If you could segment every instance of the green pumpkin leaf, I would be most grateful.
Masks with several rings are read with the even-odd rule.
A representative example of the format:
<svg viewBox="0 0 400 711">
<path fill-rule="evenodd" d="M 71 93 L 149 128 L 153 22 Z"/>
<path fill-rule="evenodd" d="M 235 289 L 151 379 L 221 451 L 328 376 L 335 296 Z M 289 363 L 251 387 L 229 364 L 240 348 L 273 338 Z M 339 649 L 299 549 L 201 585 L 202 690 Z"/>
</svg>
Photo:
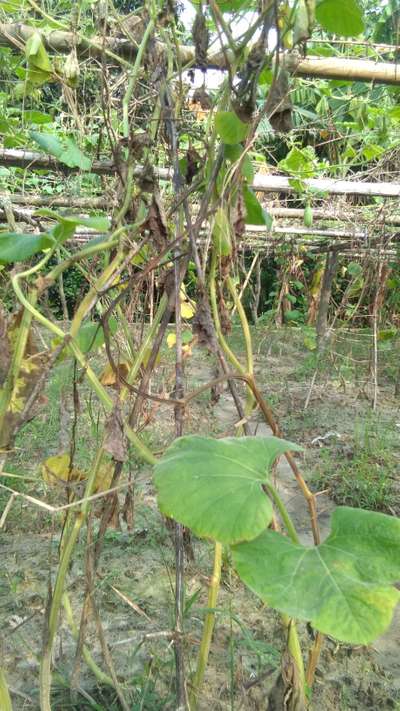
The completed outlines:
<svg viewBox="0 0 400 711">
<path fill-rule="evenodd" d="M 216 113 L 215 120 L 215 126 L 217 133 L 224 143 L 230 145 L 241 143 L 246 137 L 248 132 L 249 126 L 241 121 L 234 112 L 226 111 L 220 111 Z"/>
<path fill-rule="evenodd" d="M 54 119 L 51 115 L 39 111 L 33 110 L 24 110 L 23 113 L 23 120 L 26 122 L 35 124 L 39 125 L 49 123 L 53 123 Z"/>
<path fill-rule="evenodd" d="M 95 216 L 86 217 L 77 215 L 59 214 L 53 210 L 46 208 L 41 208 L 35 212 L 36 215 L 50 218 L 56 220 L 58 224 L 52 228 L 51 233 L 57 242 L 61 243 L 71 238 L 74 234 L 77 226 L 80 225 L 102 232 L 107 232 L 110 227 L 110 221 L 108 217 L 95 215 Z"/>
<path fill-rule="evenodd" d="M 40 85 L 52 78 L 53 70 L 49 57 L 43 43 L 39 32 L 34 32 L 28 39 L 26 43 L 25 52 L 28 67 L 27 76 L 28 83 Z"/>
<path fill-rule="evenodd" d="M 289 152 L 285 158 L 278 163 L 280 169 L 299 178 L 309 178 L 315 175 L 314 157 L 312 150 L 308 147 L 300 149 L 295 146 Z"/>
<path fill-rule="evenodd" d="M 326 31 L 345 36 L 356 36 L 363 32 L 365 28 L 362 10 L 357 0 L 320 0 L 316 9 L 316 18 L 318 22 Z"/>
<path fill-rule="evenodd" d="M 55 134 L 40 133 L 35 131 L 31 131 L 29 135 L 45 152 L 59 159 L 63 151 L 63 145 L 59 138 Z"/>
<path fill-rule="evenodd" d="M 232 145 L 224 145 L 224 153 L 225 157 L 233 163 L 239 161 L 242 156 L 243 152 L 243 146 L 239 144 Z M 241 165 L 241 172 L 244 178 L 250 183 L 253 181 L 255 172 L 252 162 L 248 154 L 246 154 L 243 159 Z"/>
<path fill-rule="evenodd" d="M 218 256 L 228 256 L 232 253 L 231 225 L 226 211 L 223 207 L 219 207 L 216 212 L 212 232 L 212 239 L 214 247 Z"/>
<path fill-rule="evenodd" d="M 269 229 L 272 227 L 272 217 L 260 204 L 254 192 L 245 185 L 243 188 L 243 196 L 246 210 L 245 223 L 252 225 L 264 225 Z"/>
<path fill-rule="evenodd" d="M 339 640 L 353 644 L 369 644 L 384 632 L 391 622 L 393 611 L 400 598 L 400 593 L 392 584 L 400 579 L 400 520 L 384 514 L 346 507 L 337 507 L 332 516 L 331 533 L 320 546 L 308 547 L 293 544 L 287 537 L 269 530 L 264 532 L 256 539 L 233 547 L 234 565 L 245 584 L 270 606 L 295 618 L 309 621 L 314 628 Z"/>
<path fill-rule="evenodd" d="M 23 261 L 31 257 L 37 253 L 53 246 L 56 242 L 50 234 L 26 234 L 10 232 L 0 232 L 0 263 L 6 264 Z"/>
<path fill-rule="evenodd" d="M 70 167 L 77 167 L 83 170 L 91 170 L 91 159 L 83 153 L 71 137 L 60 139 L 53 134 L 48 134 L 34 131 L 30 131 L 30 136 L 45 152 L 55 157 L 63 163 Z"/>
<path fill-rule="evenodd" d="M 79 347 L 84 354 L 98 350 L 105 342 L 105 338 L 104 331 L 100 323 L 93 322 L 84 323 L 79 330 L 76 340 Z M 114 335 L 117 329 L 117 323 L 115 319 L 111 318 L 109 321 L 110 334 Z"/>
<path fill-rule="evenodd" d="M 269 471 L 276 457 L 289 450 L 301 450 L 298 446 L 274 437 L 249 437 L 216 439 L 193 435 L 176 439 L 155 465 L 154 474 L 160 510 L 166 515 L 191 528 L 196 535 L 227 543 L 249 540 L 257 536 L 270 523 L 272 516 L 272 504 L 261 487 L 269 479 Z"/>
<path fill-rule="evenodd" d="M 73 138 L 67 137 L 65 143 L 65 148 L 60 156 L 60 160 L 67 165 L 71 167 L 77 167 L 83 170 L 90 170 L 92 163 L 91 159 L 82 152 L 75 142 Z"/>
<path fill-rule="evenodd" d="M 254 0 L 219 0 L 215 3 L 222 12 L 234 12 L 240 9 L 246 10 L 247 9 L 255 9 L 256 6 Z M 192 4 L 196 6 L 200 4 L 200 0 L 192 0 Z"/>
<path fill-rule="evenodd" d="M 105 341 L 104 331 L 101 323 L 90 321 L 88 321 L 81 326 L 75 338 L 77 345 L 84 354 L 95 351 L 102 347 Z M 116 333 L 118 326 L 117 322 L 115 318 L 110 318 L 108 323 L 109 323 L 110 334 L 113 335 Z M 55 348 L 62 343 L 62 339 L 56 336 L 51 343 L 52 347 Z"/>
</svg>

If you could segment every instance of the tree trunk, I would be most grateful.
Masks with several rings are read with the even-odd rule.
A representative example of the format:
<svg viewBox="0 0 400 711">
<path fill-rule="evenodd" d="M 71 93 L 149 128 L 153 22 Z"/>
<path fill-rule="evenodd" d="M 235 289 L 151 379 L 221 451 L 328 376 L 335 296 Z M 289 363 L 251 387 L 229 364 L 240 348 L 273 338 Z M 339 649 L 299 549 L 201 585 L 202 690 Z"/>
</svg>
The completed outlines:
<svg viewBox="0 0 400 711">
<path fill-rule="evenodd" d="M 333 281 L 336 274 L 338 259 L 338 252 L 336 249 L 327 252 L 325 268 L 322 280 L 318 312 L 316 324 L 317 342 L 318 353 L 322 353 L 326 346 L 329 334 L 328 323 L 328 315 Z"/>
</svg>

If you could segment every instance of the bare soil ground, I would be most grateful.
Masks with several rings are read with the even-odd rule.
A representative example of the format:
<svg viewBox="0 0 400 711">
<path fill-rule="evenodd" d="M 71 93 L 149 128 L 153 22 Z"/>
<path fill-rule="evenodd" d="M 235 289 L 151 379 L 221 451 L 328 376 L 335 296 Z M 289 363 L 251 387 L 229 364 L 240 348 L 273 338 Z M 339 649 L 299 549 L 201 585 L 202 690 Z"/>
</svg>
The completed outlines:
<svg viewBox="0 0 400 711">
<path fill-rule="evenodd" d="M 330 359 L 317 375 L 308 407 L 304 409 L 314 371 L 313 356 L 304 345 L 300 330 L 267 331 L 260 326 L 254 333 L 257 376 L 262 389 L 277 414 L 286 438 L 302 444 L 306 450 L 298 461 L 310 485 L 318 492 L 322 476 L 325 492 L 317 500 L 322 536 L 329 532 L 329 516 L 335 501 L 357 505 L 364 502 L 342 500 L 350 494 L 364 497 L 364 488 L 344 487 L 342 469 L 359 478 L 373 476 L 366 489 L 380 488 L 374 500 L 380 510 L 400 515 L 399 402 L 394 396 L 396 356 L 389 348 L 381 350 L 378 411 L 371 413 L 367 343 L 352 334 L 335 343 Z M 128 530 L 125 523 L 107 533 L 94 593 L 117 674 L 133 711 L 173 709 L 174 658 L 170 640 L 165 637 L 173 622 L 174 553 L 170 533 L 158 512 L 149 469 L 140 465 L 133 456 L 128 466 L 134 481 L 133 529 Z M 54 579 L 62 519 L 55 520 L 22 499 L 16 499 L 0 536 L 0 623 L 3 661 L 16 710 L 38 711 L 38 676 L 43 625 L 49 582 Z M 200 709 L 227 710 L 267 709 L 266 698 L 277 673 L 284 636 L 278 615 L 245 589 L 235 575 L 226 556 L 214 638 Z M 352 709 L 400 709 L 400 610 L 388 632 L 371 647 L 352 648 L 327 638 L 319 665 L 311 703 L 311 711 L 346 711 Z M 68 364 L 60 364 L 48 388 L 49 405 L 20 434 L 15 453 L 7 465 L 7 471 L 31 476 L 36 480 L 23 486 L 25 492 L 54 501 L 62 498 L 62 492 L 47 491 L 40 478 L 40 462 L 64 448 L 71 421 Z M 120 709 L 112 688 L 98 684 L 84 662 L 80 662 L 72 697 L 68 688 L 77 645 L 63 615 L 55 650 L 53 709 Z M 212 563 L 212 545 L 206 542 L 194 540 L 194 560 L 187 560 L 185 626 L 188 673 L 194 668 L 207 599 L 207 585 Z M 233 434 L 237 418 L 229 394 L 225 392 L 214 407 L 205 393 L 193 406 L 185 419 L 186 432 Z M 98 437 L 96 404 L 87 390 L 82 388 L 77 438 L 77 461 L 82 468 L 88 463 Z M 311 541 L 306 506 L 285 463 L 280 461 L 275 476 L 304 542 Z M 84 588 L 85 538 L 83 534 L 69 572 L 68 590 L 77 624 L 79 620 Z M 171 408 L 161 406 L 147 436 L 149 444 L 159 452 L 173 437 Z M 196 349 L 186 368 L 187 386 L 191 388 L 212 378 L 211 359 Z M 93 619 L 88 624 L 87 644 L 99 666 L 106 671 Z M 165 381 L 169 357 L 166 353 L 159 367 L 155 389 Z M 257 435 L 269 434 L 258 413 L 251 423 Z M 368 437 L 380 457 L 362 459 Z M 310 643 L 312 631 L 302 624 L 298 625 L 303 643 Z M 8 498 L 1 494 L 0 513 Z M 242 347 L 234 331 L 232 338 L 238 348 Z"/>
</svg>

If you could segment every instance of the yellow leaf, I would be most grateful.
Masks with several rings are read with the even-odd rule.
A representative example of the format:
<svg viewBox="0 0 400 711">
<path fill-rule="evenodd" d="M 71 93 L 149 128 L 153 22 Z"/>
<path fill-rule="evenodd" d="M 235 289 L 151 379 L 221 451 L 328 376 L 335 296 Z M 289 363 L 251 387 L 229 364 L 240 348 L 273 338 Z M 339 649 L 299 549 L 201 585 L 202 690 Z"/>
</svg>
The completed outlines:
<svg viewBox="0 0 400 711">
<path fill-rule="evenodd" d="M 95 487 L 94 492 L 96 493 L 104 491 L 107 491 L 110 487 L 113 475 L 114 469 L 113 463 L 109 462 L 104 464 L 100 467 L 96 477 Z"/>
<path fill-rule="evenodd" d="M 187 300 L 187 296 L 186 289 L 184 284 L 182 284 L 180 290 L 180 298 L 181 302 L 183 302 Z"/>
<path fill-rule="evenodd" d="M 181 303 L 181 314 L 182 318 L 186 319 L 190 319 L 194 316 L 195 312 L 195 308 L 194 307 L 190 302 L 186 301 L 182 302 Z"/>
<path fill-rule="evenodd" d="M 42 465 L 41 471 L 43 480 L 48 484 L 53 485 L 58 481 L 62 481 L 66 482 L 73 481 L 80 481 L 85 479 L 87 475 L 75 468 L 70 469 L 70 454 L 58 454 L 47 459 Z"/>
<path fill-rule="evenodd" d="M 166 339 L 168 347 L 171 348 L 175 345 L 176 341 L 176 334 L 174 333 L 170 333 L 169 335 L 168 333 L 167 339 Z"/>
<path fill-rule="evenodd" d="M 100 377 L 100 381 L 103 385 L 108 386 L 115 385 L 117 381 L 116 374 L 112 368 L 111 364 L 107 364 L 104 369 Z M 126 378 L 132 365 L 130 361 L 124 360 L 117 364 L 120 373 L 123 378 Z"/>
</svg>

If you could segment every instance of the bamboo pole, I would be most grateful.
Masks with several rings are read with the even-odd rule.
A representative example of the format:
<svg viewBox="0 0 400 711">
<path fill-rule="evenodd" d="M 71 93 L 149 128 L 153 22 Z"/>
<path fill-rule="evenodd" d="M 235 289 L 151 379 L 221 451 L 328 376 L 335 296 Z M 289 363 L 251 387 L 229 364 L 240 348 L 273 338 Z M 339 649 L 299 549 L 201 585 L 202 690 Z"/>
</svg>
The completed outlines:
<svg viewBox="0 0 400 711">
<path fill-rule="evenodd" d="M 368 182 L 345 180 L 330 178 L 303 179 L 305 186 L 324 193 L 350 195 L 363 195 L 400 198 L 400 183 L 374 182 Z M 12 149 L 0 149 L 0 165 L 31 168 L 55 170 L 67 173 L 81 172 L 80 168 L 67 166 L 56 159 L 43 153 L 28 150 Z M 285 176 L 257 173 L 254 178 L 252 187 L 257 191 L 269 193 L 274 192 L 292 193 L 294 189 L 290 183 L 291 179 Z M 91 172 L 104 175 L 116 173 L 116 167 L 111 160 L 97 160 L 92 163 Z M 155 167 L 154 172 L 155 176 L 162 180 L 171 180 L 171 171 L 167 168 Z M 134 168 L 134 176 L 140 176 L 143 172 L 143 167 L 139 165 Z"/>
<path fill-rule="evenodd" d="M 302 180 L 306 187 L 322 192 L 333 194 L 365 195 L 400 198 L 400 183 L 368 182 L 346 180 L 330 178 L 313 178 Z M 285 176 L 263 174 L 257 173 L 254 178 L 253 185 L 254 189 L 261 192 L 279 192 L 290 193 L 295 191 L 290 183 L 291 179 Z"/>
<path fill-rule="evenodd" d="M 0 205 L 4 199 L 8 199 L 12 204 L 18 206 L 14 209 L 15 219 L 30 219 L 35 212 L 29 208 L 55 207 L 64 207 L 74 210 L 103 210 L 105 203 L 104 197 L 79 197 L 72 195 L 47 196 L 27 193 L 21 194 L 0 193 Z M 338 222 L 345 225 L 356 224 L 366 224 L 370 223 L 388 226 L 400 226 L 400 214 L 388 214 L 379 206 L 373 205 L 355 209 L 348 205 L 338 205 L 335 209 L 313 208 L 314 223 L 320 221 Z M 304 215 L 304 208 L 268 207 L 268 212 L 272 217 L 303 221 Z M 113 198 L 107 196 L 107 204 L 109 207 Z M 0 210 L 0 217 L 4 218 L 4 210 Z"/>
<path fill-rule="evenodd" d="M 282 53 L 280 60 L 291 73 L 297 76 L 317 77 L 331 79 L 341 79 L 355 81 L 372 81 L 380 83 L 400 85 L 400 70 L 395 63 L 379 62 L 368 60 L 331 57 L 327 58 L 311 56 L 303 57 L 293 52 Z M 101 56 L 105 49 L 114 53 L 122 58 L 126 57 L 131 58 L 135 56 L 137 50 L 126 37 L 107 37 L 105 43 L 103 37 L 85 38 L 63 30 L 55 29 L 41 32 L 42 40 L 48 50 L 60 53 L 69 53 L 75 42 L 78 56 Z M 0 45 L 20 48 L 21 44 L 25 45 L 27 41 L 39 28 L 19 23 L 0 23 Z M 208 54 L 207 65 L 210 68 L 226 69 L 233 58 L 231 49 L 225 47 L 224 50 Z M 195 63 L 195 51 L 193 47 L 180 45 L 179 50 L 179 60 L 182 65 Z M 157 42 L 157 48 L 161 53 L 166 49 L 163 43 Z"/>
<path fill-rule="evenodd" d="M 8 199 L 11 203 L 22 206 L 39 208 L 44 207 L 68 207 L 72 209 L 78 209 L 91 210 L 104 209 L 105 201 L 105 197 L 80 197 L 73 195 L 58 195 L 60 196 L 23 193 L 17 193 L 13 194 L 0 192 L 0 205 L 3 199 Z M 107 205 L 112 204 L 112 196 L 107 196 Z"/>
</svg>

